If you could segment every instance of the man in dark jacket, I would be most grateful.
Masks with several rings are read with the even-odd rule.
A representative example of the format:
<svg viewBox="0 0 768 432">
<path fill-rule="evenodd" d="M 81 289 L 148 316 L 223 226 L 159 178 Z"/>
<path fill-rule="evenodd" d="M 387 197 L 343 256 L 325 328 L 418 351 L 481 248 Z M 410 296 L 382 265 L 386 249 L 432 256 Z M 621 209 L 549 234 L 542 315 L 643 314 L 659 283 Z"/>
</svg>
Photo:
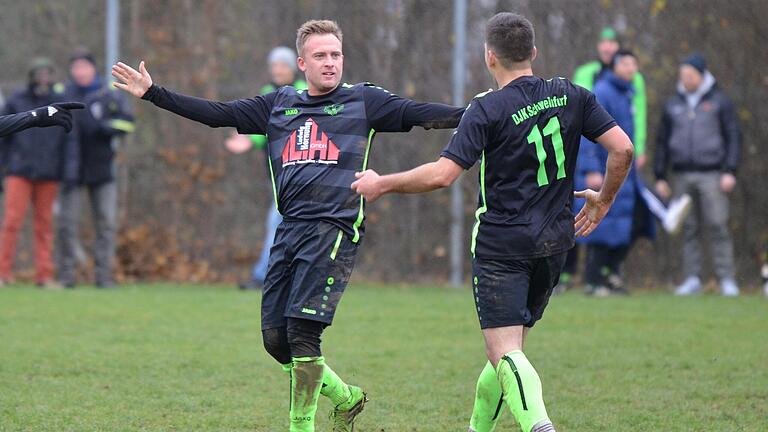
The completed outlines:
<svg viewBox="0 0 768 432">
<path fill-rule="evenodd" d="M 739 160 L 740 146 L 740 134 L 734 107 L 729 98 L 717 88 L 715 78 L 707 69 L 704 58 L 698 54 L 692 54 L 683 61 L 679 71 L 680 81 L 677 87 L 677 93 L 666 102 L 659 127 L 654 165 L 657 192 L 664 197 L 671 197 L 672 191 L 667 181 L 667 169 L 670 164 L 675 177 L 675 194 L 689 193 L 693 197 L 695 210 L 684 226 L 683 269 L 687 278 L 676 290 L 676 295 L 689 295 L 699 292 L 702 288 L 700 277 L 702 266 L 700 231 L 702 220 L 711 231 L 711 244 L 716 274 L 719 279 L 721 292 L 724 296 L 736 296 L 740 293 L 735 280 L 732 243 L 727 225 L 729 212 L 728 195 L 736 185 L 735 174 Z"/>
<path fill-rule="evenodd" d="M 95 283 L 100 288 L 114 287 L 113 268 L 117 219 L 117 187 L 114 167 L 115 139 L 134 130 L 133 117 L 122 94 L 105 85 L 97 74 L 94 59 L 90 53 L 84 50 L 77 50 L 70 59 L 70 82 L 66 89 L 67 98 L 85 103 L 86 109 L 75 115 L 75 125 L 78 133 L 80 153 L 80 169 L 74 183 L 64 185 L 61 197 L 61 211 L 59 219 L 60 259 L 59 277 L 64 286 L 71 287 L 75 285 L 76 262 L 81 201 L 82 192 L 87 190 L 90 199 L 96 233 L 96 241 L 94 249 Z"/>
<path fill-rule="evenodd" d="M 34 209 L 34 235 L 36 270 L 35 280 L 39 287 L 56 288 L 52 258 L 53 233 L 52 222 L 52 209 L 57 193 L 59 181 L 72 181 L 77 178 L 78 162 L 78 149 L 74 135 L 67 135 L 64 129 L 57 128 L 36 128 L 20 132 L 5 138 L 5 185 L 4 216 L 0 241 L 0 286 L 10 282 L 17 241 L 28 205 L 31 201 Z M 52 106 L 43 112 L 34 109 L 43 106 L 63 102 L 63 90 L 59 84 L 54 84 L 52 63 L 46 59 L 36 59 L 29 70 L 29 85 L 8 99 L 6 106 L 6 114 L 25 113 L 34 110 L 36 117 L 57 109 Z"/>
</svg>

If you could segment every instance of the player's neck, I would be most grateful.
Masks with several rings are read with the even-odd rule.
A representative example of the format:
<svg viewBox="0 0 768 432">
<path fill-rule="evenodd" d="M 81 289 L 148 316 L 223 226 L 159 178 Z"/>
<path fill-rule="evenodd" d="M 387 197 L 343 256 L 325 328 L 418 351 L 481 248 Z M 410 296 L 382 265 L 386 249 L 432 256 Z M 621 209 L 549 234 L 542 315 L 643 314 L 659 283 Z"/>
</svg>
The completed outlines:
<svg viewBox="0 0 768 432">
<path fill-rule="evenodd" d="M 494 72 L 494 78 L 497 84 L 499 89 L 503 88 L 511 82 L 521 77 L 526 76 L 533 76 L 532 68 L 530 66 L 517 69 L 500 69 Z"/>
</svg>

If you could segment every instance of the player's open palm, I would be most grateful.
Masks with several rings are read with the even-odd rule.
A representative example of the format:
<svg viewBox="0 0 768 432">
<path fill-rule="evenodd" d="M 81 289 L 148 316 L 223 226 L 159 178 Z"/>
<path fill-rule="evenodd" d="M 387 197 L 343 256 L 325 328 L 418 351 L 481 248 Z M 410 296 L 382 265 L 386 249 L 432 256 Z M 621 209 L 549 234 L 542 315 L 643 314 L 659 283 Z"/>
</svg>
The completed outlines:
<svg viewBox="0 0 768 432">
<path fill-rule="evenodd" d="M 598 226 L 610 209 L 611 203 L 603 201 L 600 197 L 600 193 L 592 190 L 587 190 L 579 191 L 574 193 L 575 197 L 585 199 L 585 203 L 580 212 L 576 215 L 575 222 L 576 236 L 586 237 Z"/>
<path fill-rule="evenodd" d="M 136 97 L 141 98 L 152 85 L 152 79 L 145 67 L 145 62 L 141 61 L 139 65 L 139 71 L 121 62 L 119 62 L 112 67 L 112 75 L 119 81 L 114 83 L 114 86 L 131 94 Z"/>
</svg>

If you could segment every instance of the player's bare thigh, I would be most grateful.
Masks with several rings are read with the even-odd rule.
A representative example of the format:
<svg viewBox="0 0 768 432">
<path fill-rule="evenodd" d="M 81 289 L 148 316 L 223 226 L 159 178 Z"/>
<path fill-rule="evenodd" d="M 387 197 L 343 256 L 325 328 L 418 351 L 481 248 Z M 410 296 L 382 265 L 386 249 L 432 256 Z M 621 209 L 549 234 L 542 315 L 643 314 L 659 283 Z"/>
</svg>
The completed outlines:
<svg viewBox="0 0 768 432">
<path fill-rule="evenodd" d="M 491 328 L 487 328 L 482 330 L 485 341 L 487 356 L 495 368 L 503 355 L 513 351 L 523 351 L 524 340 L 529 330 L 530 329 L 521 325 L 516 326 L 511 326 Z"/>
</svg>

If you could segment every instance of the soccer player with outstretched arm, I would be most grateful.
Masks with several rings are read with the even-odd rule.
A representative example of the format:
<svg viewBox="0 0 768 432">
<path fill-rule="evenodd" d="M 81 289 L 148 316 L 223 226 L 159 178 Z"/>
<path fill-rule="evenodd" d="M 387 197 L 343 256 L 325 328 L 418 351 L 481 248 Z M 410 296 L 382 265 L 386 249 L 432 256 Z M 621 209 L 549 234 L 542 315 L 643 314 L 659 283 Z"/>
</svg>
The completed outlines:
<svg viewBox="0 0 768 432">
<path fill-rule="evenodd" d="M 62 102 L 56 103 L 30 111 L 7 115 L 0 116 L 0 137 L 12 134 L 33 127 L 44 127 L 59 126 L 64 128 L 67 133 L 72 129 L 72 115 L 70 110 L 85 108 L 83 104 L 75 102 Z"/>
<path fill-rule="evenodd" d="M 633 147 L 630 140 L 590 92 L 562 78 L 545 80 L 533 75 L 531 63 L 536 56 L 533 25 L 522 16 L 511 13 L 500 13 L 491 18 L 486 29 L 485 61 L 499 88 L 477 96 L 472 100 L 451 140 L 438 160 L 405 172 L 382 176 L 369 169 L 360 173 L 352 188 L 371 202 L 385 193 L 419 193 L 449 186 L 463 171 L 480 161 L 480 194 L 471 247 L 473 262 L 472 286 L 489 362 L 480 374 L 469 431 L 488 432 L 494 429 L 505 401 L 524 432 L 550 432 L 555 430 L 545 408 L 539 376 L 523 352 L 524 341 L 529 329 L 541 318 L 564 264 L 567 251 L 574 246 L 574 235 L 586 236 L 594 230 L 611 207 L 632 163 Z M 573 199 L 573 177 L 581 135 L 602 145 L 609 153 L 603 186 L 599 192 L 588 190 L 574 193 L 587 201 L 575 219 L 571 208 Z"/>
<path fill-rule="evenodd" d="M 355 171 L 366 170 L 372 140 L 376 132 L 405 132 L 416 126 L 427 128 L 454 128 L 458 123 L 464 109 L 446 105 L 419 103 L 399 97 L 368 83 L 352 85 L 341 83 L 343 67 L 342 32 L 334 21 L 314 20 L 302 24 L 297 33 L 298 67 L 305 73 L 308 91 L 286 86 L 265 95 L 223 103 L 181 95 L 154 84 L 142 61 L 138 71 L 122 63 L 114 66 L 113 74 L 119 81 L 116 86 L 169 111 L 213 127 L 236 127 L 241 134 L 262 134 L 268 137 L 269 164 L 277 208 L 284 218 L 277 231 L 265 281 L 262 304 L 262 332 L 265 349 L 291 374 L 290 432 L 313 431 L 318 398 L 322 394 L 330 399 L 335 408 L 332 414 L 334 431 L 352 431 L 356 415 L 364 408 L 366 397 L 360 388 L 345 384 L 325 362 L 320 350 L 320 339 L 324 328 L 330 325 L 353 268 L 355 257 L 363 235 L 364 199 L 356 196 L 349 186 L 355 179 Z"/>
</svg>

